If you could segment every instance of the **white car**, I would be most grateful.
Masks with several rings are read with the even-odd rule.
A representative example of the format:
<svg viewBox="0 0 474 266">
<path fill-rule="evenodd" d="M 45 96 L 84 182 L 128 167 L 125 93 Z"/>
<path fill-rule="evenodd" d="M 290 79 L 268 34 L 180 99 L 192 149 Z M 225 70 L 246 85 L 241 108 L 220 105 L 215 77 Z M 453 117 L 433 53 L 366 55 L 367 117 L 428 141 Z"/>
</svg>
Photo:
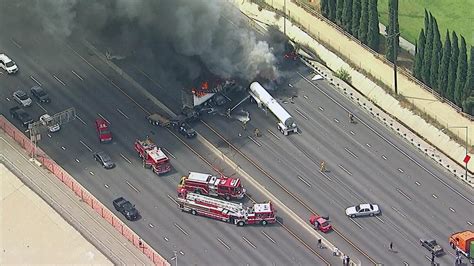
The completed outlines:
<svg viewBox="0 0 474 266">
<path fill-rule="evenodd" d="M 361 216 L 372 216 L 380 214 L 380 209 L 378 205 L 374 204 L 360 204 L 355 206 L 349 207 L 345 211 L 347 216 L 353 218 Z"/>
<path fill-rule="evenodd" d="M 18 70 L 18 68 L 14 61 L 12 61 L 9 57 L 4 54 L 0 54 L 0 67 L 4 69 L 8 74 L 12 74 L 17 72 Z"/>
<path fill-rule="evenodd" d="M 60 130 L 60 126 L 58 123 L 54 123 L 53 118 L 48 114 L 43 114 L 39 119 L 42 124 L 48 128 L 49 132 L 53 133 L 56 132 Z"/>
<path fill-rule="evenodd" d="M 21 105 L 25 107 L 27 107 L 31 105 L 32 104 L 32 100 L 31 99 L 24 91 L 20 90 L 13 92 L 13 97 L 15 101 L 16 101 Z"/>
</svg>

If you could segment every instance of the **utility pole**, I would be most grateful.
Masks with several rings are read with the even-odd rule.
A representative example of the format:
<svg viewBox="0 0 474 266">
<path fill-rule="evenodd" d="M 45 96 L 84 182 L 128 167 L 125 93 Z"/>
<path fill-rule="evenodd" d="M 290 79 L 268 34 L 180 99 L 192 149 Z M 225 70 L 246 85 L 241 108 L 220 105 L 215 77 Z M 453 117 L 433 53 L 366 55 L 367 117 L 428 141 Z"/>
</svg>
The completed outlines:
<svg viewBox="0 0 474 266">
<path fill-rule="evenodd" d="M 394 70 L 394 90 L 396 95 L 398 94 L 397 75 L 397 67 L 398 47 L 396 39 L 400 34 L 400 32 L 394 33 L 396 32 L 393 32 L 392 35 L 393 52 L 394 58 L 393 62 Z M 394 14 L 392 17 L 391 28 L 395 30 L 392 30 L 395 31 L 396 17 Z"/>
<path fill-rule="evenodd" d="M 284 14 L 284 34 L 286 37 L 286 0 L 284 0 L 284 6 L 283 10 Z"/>
</svg>

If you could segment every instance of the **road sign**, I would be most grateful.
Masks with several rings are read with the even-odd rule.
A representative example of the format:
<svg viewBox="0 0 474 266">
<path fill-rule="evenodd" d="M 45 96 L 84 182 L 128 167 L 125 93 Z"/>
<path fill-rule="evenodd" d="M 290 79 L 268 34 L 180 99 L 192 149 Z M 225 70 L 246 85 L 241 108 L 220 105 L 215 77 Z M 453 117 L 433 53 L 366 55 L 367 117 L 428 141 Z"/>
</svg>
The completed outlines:
<svg viewBox="0 0 474 266">
<path fill-rule="evenodd" d="M 467 164 L 469 161 L 471 157 L 467 154 L 466 155 L 463 161 L 465 161 L 463 162 Z"/>
</svg>

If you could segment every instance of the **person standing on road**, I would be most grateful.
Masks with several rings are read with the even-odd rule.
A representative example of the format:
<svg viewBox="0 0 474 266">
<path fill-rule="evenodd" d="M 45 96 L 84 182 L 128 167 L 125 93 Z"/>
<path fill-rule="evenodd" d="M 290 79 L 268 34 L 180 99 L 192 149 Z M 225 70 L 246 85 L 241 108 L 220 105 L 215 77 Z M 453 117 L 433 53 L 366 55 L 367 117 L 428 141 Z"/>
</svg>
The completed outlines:
<svg viewBox="0 0 474 266">
<path fill-rule="evenodd" d="M 354 120 L 354 116 L 350 111 L 349 114 L 350 123 L 354 123 L 355 121 Z"/>
<path fill-rule="evenodd" d="M 392 251 L 393 251 L 393 242 L 390 242 L 389 246 L 389 250 Z"/>
<path fill-rule="evenodd" d="M 321 161 L 320 166 L 320 172 L 326 172 L 326 166 L 325 161 Z"/>
</svg>

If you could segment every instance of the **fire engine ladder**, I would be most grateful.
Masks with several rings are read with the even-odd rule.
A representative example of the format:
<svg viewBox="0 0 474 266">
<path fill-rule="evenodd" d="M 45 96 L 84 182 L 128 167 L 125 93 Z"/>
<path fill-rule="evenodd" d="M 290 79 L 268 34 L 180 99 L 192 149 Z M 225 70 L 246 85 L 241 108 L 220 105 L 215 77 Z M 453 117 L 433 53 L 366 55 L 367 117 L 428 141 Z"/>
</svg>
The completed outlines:
<svg viewBox="0 0 474 266">
<path fill-rule="evenodd" d="M 212 204 L 235 213 L 239 213 L 243 208 L 242 203 L 235 203 L 222 200 L 209 197 L 194 193 L 188 193 L 187 195 L 187 199 L 191 201 L 199 201 L 203 202 L 207 204 Z"/>
</svg>

